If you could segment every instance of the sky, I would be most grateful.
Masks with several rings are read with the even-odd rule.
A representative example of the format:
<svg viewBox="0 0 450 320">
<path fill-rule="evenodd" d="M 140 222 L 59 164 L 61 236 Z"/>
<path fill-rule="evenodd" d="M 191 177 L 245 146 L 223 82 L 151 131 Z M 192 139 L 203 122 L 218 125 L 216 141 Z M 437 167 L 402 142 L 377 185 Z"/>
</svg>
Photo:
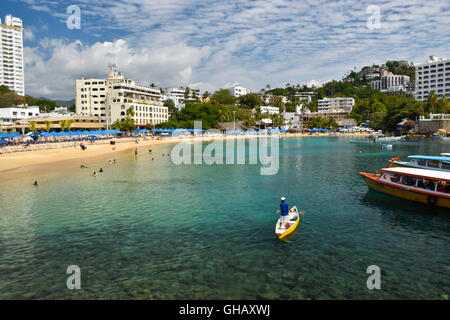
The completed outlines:
<svg viewBox="0 0 450 320">
<path fill-rule="evenodd" d="M 318 0 L 229 0 L 113 0 L 2 0 L 0 17 L 10 14 L 23 19 L 24 33 L 25 85 L 27 95 L 57 99 L 74 99 L 74 80 L 84 78 L 106 78 L 109 63 L 115 63 L 125 76 L 143 84 L 154 84 L 160 87 L 194 86 L 210 92 L 238 83 L 256 92 L 268 84 L 272 87 L 283 87 L 287 84 L 319 85 L 331 80 L 340 80 L 347 72 L 367 65 L 384 63 L 388 60 L 407 60 L 414 63 L 424 63 L 431 54 L 450 58 L 450 1 L 434 0 L 385 1 L 347 0 L 332 1 Z M 80 9 L 79 29 L 75 23 L 73 5 Z"/>
</svg>

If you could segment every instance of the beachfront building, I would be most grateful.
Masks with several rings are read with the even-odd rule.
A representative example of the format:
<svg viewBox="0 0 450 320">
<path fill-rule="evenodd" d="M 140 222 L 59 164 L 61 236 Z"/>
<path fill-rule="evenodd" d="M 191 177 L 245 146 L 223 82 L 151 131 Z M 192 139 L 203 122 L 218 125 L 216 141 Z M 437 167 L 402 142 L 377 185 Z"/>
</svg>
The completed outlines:
<svg viewBox="0 0 450 320">
<path fill-rule="evenodd" d="M 232 95 L 236 98 L 251 93 L 250 89 L 248 89 L 239 84 L 236 84 L 231 87 L 232 88 L 227 88 L 227 89 L 230 93 Z"/>
<path fill-rule="evenodd" d="M 415 76 L 416 80 L 415 87 L 415 96 L 416 100 L 421 101 L 427 100 L 428 97 L 431 91 L 434 91 L 438 96 L 450 98 L 450 61 L 446 58 L 440 58 L 436 56 L 430 56 L 430 59 L 426 62 L 422 64 L 417 64 L 415 67 Z"/>
<path fill-rule="evenodd" d="M 14 129 L 23 132 L 28 128 L 31 122 L 36 122 L 36 129 L 42 131 L 49 129 L 52 131 L 54 130 L 59 131 L 61 130 L 61 122 L 68 120 L 70 125 L 70 130 L 74 131 L 79 130 L 102 130 L 106 129 L 105 124 L 101 122 L 101 118 L 97 117 L 90 116 L 70 115 L 60 115 L 56 113 L 52 113 L 48 114 L 42 114 L 37 117 L 32 117 L 25 119 L 17 121 L 12 125 L 7 127 L 6 129 Z M 64 129 L 69 129 L 67 127 Z"/>
<path fill-rule="evenodd" d="M 25 97 L 24 70 L 23 45 L 23 31 L 22 20 L 11 15 L 7 15 L 3 23 L 0 18 L 0 85 L 7 86 L 10 90 L 14 90 L 18 94 Z"/>
<path fill-rule="evenodd" d="M 345 113 L 349 114 L 351 112 L 355 102 L 354 98 L 341 97 L 337 97 L 335 98 L 326 98 L 318 100 L 318 112 L 325 113 Z"/>
<path fill-rule="evenodd" d="M 278 107 L 268 106 L 261 106 L 259 107 L 262 115 L 263 114 L 277 115 L 281 112 L 280 111 Z"/>
<path fill-rule="evenodd" d="M 168 108 L 163 106 L 160 89 L 138 84 L 131 80 L 124 77 L 122 73 L 118 72 L 116 65 L 110 65 L 109 75 L 107 79 L 86 79 L 76 80 L 76 113 L 82 115 L 87 116 L 100 117 L 102 122 L 108 127 L 117 120 L 124 120 L 126 116 L 126 112 L 130 109 L 134 111 L 133 120 L 137 126 L 145 126 L 149 124 L 154 125 L 168 121 Z"/>
<path fill-rule="evenodd" d="M 284 118 L 285 125 L 298 128 L 302 126 L 301 117 L 299 113 L 293 112 L 283 112 L 282 114 Z"/>
<path fill-rule="evenodd" d="M 406 91 L 410 91 L 410 77 L 405 75 L 396 75 L 382 68 L 380 80 L 375 80 L 371 82 L 371 88 L 374 90 L 378 90 L 382 92 L 391 92 Z"/>
<path fill-rule="evenodd" d="M 13 125 L 17 121 L 34 117 L 38 117 L 40 115 L 40 111 L 38 106 L 19 105 L 20 106 L 9 108 L 0 108 L 0 129 Z"/>
<path fill-rule="evenodd" d="M 161 95 L 161 101 L 172 100 L 179 111 L 185 106 L 185 102 L 194 102 L 201 98 L 200 89 L 198 88 L 191 88 L 189 87 L 185 88 L 182 87 L 178 88 L 167 88 L 163 89 L 163 93 Z M 189 90 L 186 99 L 186 92 L 187 88 Z"/>
</svg>

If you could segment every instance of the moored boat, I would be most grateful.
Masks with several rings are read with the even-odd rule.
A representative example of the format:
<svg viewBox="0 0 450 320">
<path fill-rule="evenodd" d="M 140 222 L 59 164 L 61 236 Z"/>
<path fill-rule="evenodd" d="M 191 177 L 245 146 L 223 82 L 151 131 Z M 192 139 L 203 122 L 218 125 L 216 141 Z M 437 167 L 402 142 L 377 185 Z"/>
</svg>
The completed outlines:
<svg viewBox="0 0 450 320">
<path fill-rule="evenodd" d="M 380 173 L 368 173 L 360 172 L 361 177 L 362 176 L 369 188 L 389 195 L 405 199 L 412 201 L 419 202 L 435 206 L 450 208 L 450 172 L 405 167 L 383 168 Z"/>
<path fill-rule="evenodd" d="M 397 136 L 399 137 L 393 136 L 386 136 L 380 135 L 382 136 L 375 136 L 373 139 L 374 142 L 392 142 L 404 140 L 407 137 L 405 136 Z"/>
<path fill-rule="evenodd" d="M 412 155 L 407 158 L 411 161 L 401 161 L 397 158 L 391 159 L 392 167 L 407 167 L 425 169 L 443 171 L 450 171 L 450 157 L 441 155 L 442 156 L 430 156 L 416 155 Z"/>
</svg>

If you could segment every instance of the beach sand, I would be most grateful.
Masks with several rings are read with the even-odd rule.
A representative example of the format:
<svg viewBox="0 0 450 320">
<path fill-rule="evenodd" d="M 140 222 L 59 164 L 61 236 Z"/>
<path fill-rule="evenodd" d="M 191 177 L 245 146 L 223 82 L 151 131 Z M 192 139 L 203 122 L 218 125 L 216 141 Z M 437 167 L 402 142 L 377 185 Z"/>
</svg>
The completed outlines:
<svg viewBox="0 0 450 320">
<path fill-rule="evenodd" d="M 3 154 L 0 154 L 0 176 L 2 180 L 49 170 L 54 171 L 67 168 L 73 168 L 104 160 L 113 159 L 123 153 L 130 152 L 136 148 L 142 153 L 144 148 L 147 153 L 150 146 L 173 144 L 183 141 L 180 137 L 168 137 L 161 140 L 147 138 L 146 140 L 140 139 L 138 144 L 133 141 L 131 142 L 117 143 L 115 145 L 105 144 L 92 145 L 85 142 L 88 150 L 82 151 L 79 146 L 76 148 L 72 147 L 46 150 L 26 151 Z M 257 137 L 259 136 L 229 136 L 221 137 L 197 137 L 193 139 L 185 139 L 185 141 L 201 141 L 206 142 L 218 139 L 227 139 Z M 280 136 L 281 137 L 314 137 L 314 135 L 298 133 Z M 355 134 L 360 136 L 364 134 Z"/>
</svg>

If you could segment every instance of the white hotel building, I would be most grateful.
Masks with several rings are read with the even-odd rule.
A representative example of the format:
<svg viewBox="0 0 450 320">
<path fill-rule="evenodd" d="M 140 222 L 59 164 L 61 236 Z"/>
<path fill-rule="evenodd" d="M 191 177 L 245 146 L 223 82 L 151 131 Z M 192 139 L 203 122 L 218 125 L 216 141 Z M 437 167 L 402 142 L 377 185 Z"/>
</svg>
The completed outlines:
<svg viewBox="0 0 450 320">
<path fill-rule="evenodd" d="M 376 80 L 371 82 L 371 89 L 378 90 L 382 92 L 388 92 L 407 91 L 410 83 L 410 77 L 405 75 L 395 75 L 389 72 L 385 75 L 381 76 L 380 80 Z"/>
<path fill-rule="evenodd" d="M 430 56 L 430 59 L 425 63 L 416 65 L 415 72 L 416 70 L 415 96 L 416 100 L 421 101 L 427 100 L 430 92 L 434 91 L 438 96 L 450 98 L 450 61 L 446 58 L 440 58 L 436 56 Z"/>
<path fill-rule="evenodd" d="M 137 126 L 145 126 L 149 124 L 155 125 L 164 122 L 168 122 L 168 108 L 163 106 L 159 89 L 137 84 L 132 80 L 124 78 L 123 74 L 118 72 L 115 65 L 111 65 L 108 79 L 86 79 L 76 80 L 76 113 L 82 115 L 100 117 L 102 123 L 105 123 L 107 127 L 118 120 L 123 120 L 126 116 L 126 110 L 131 109 L 135 112 L 133 119 Z"/>
<path fill-rule="evenodd" d="M 233 95 L 236 99 L 237 98 L 241 96 L 246 95 L 251 93 L 250 89 L 248 89 L 239 84 L 235 84 L 233 87 L 229 88 L 228 89 L 228 90 L 232 96 Z"/>
<path fill-rule="evenodd" d="M 349 114 L 351 112 L 355 102 L 354 98 L 338 97 L 336 98 L 326 98 L 319 100 L 318 101 L 318 112 L 321 113 L 345 113 Z"/>
<path fill-rule="evenodd" d="M 25 95 L 24 74 L 23 45 L 23 33 L 22 20 L 11 15 L 7 15 L 3 24 L 0 18 L 0 85 L 4 85 L 18 94 L 23 96 Z"/>
<path fill-rule="evenodd" d="M 5 128 L 3 127 L 14 125 L 16 121 L 22 120 L 30 118 L 39 117 L 40 115 L 40 111 L 38 106 L 18 105 L 20 106 L 9 108 L 0 108 L 0 129 Z"/>
</svg>

